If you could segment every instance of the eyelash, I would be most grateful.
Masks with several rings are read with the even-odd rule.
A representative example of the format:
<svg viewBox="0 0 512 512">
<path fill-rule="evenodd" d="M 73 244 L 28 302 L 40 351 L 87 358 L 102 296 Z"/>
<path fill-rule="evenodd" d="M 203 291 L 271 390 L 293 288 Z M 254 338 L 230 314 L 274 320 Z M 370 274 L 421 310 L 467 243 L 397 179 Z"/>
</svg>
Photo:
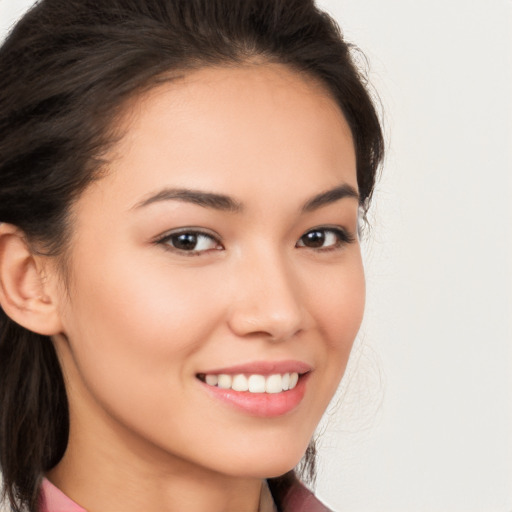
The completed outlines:
<svg viewBox="0 0 512 512">
<path fill-rule="evenodd" d="M 155 244 L 159 245 L 163 245 L 166 250 L 187 256 L 199 256 L 212 250 L 221 250 L 222 246 L 219 240 L 214 234 L 195 228 L 184 228 L 182 229 L 173 231 L 155 240 Z M 208 249 L 198 250 L 197 249 L 189 250 L 181 249 L 171 245 L 170 241 L 184 235 L 193 236 L 199 239 L 209 239 L 219 247 Z"/>
<path fill-rule="evenodd" d="M 222 250 L 223 248 L 217 236 L 211 233 L 195 228 L 186 228 L 166 234 L 155 240 L 154 244 L 163 245 L 165 249 L 186 256 L 199 256 L 212 250 Z M 340 248 L 356 241 L 356 237 L 344 229 L 339 227 L 325 226 L 310 229 L 300 237 L 295 246 L 301 248 L 311 249 L 317 252 L 329 252 Z M 170 242 L 178 237 L 184 235 L 195 237 L 196 241 L 202 239 L 209 239 L 218 246 L 200 250 L 195 249 L 189 250 L 183 249 L 173 246 Z M 335 242 L 325 247 L 310 247 L 304 244 L 304 240 L 307 236 L 322 233 L 324 243 L 327 235 L 333 235 L 337 238 Z"/>
<path fill-rule="evenodd" d="M 309 229 L 297 242 L 296 246 L 308 248 L 322 252 L 329 252 L 340 248 L 356 241 L 356 237 L 344 229 L 339 227 L 329 226 L 323 226 Z M 336 236 L 336 242 L 325 247 L 309 247 L 305 245 L 297 245 L 306 237 L 315 233 L 322 233 L 324 238 L 329 234 Z"/>
</svg>

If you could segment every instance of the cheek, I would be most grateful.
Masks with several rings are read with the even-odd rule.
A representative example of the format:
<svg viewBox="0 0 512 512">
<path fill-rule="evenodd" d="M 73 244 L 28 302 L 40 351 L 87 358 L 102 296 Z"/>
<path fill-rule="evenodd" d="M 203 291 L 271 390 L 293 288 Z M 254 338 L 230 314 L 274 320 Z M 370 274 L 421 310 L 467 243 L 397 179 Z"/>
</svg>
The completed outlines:
<svg viewBox="0 0 512 512">
<path fill-rule="evenodd" d="M 85 379 L 104 379 L 109 381 L 107 388 L 129 386 L 136 381 L 141 385 L 149 387 L 163 385 L 159 378 L 175 382 L 187 372 L 188 357 L 200 348 L 202 341 L 207 338 L 219 318 L 219 298 L 209 275 L 199 272 L 173 271 L 172 267 L 119 257 L 110 266 L 104 259 L 101 273 L 90 271 L 96 265 L 83 266 L 75 287 L 77 292 L 72 298 L 68 312 L 67 333 L 71 343 L 75 362 Z"/>
<path fill-rule="evenodd" d="M 363 266 L 360 258 L 356 253 L 351 259 L 351 263 L 340 267 L 338 272 L 327 272 L 316 276 L 316 286 L 318 291 L 315 297 L 316 310 L 318 314 L 318 325 L 330 349 L 343 352 L 350 349 L 352 342 L 357 334 L 363 317 L 365 302 L 365 283 Z"/>
<path fill-rule="evenodd" d="M 321 354 L 323 358 L 322 362 L 326 373 L 330 377 L 324 380 L 325 392 L 320 394 L 328 397 L 327 402 L 335 391 L 344 373 L 353 344 L 359 330 L 363 318 L 365 302 L 365 283 L 363 266 L 359 255 L 355 254 L 350 265 L 341 266 L 338 272 L 330 271 L 316 276 L 315 285 L 317 292 L 312 295 L 316 317 L 316 325 L 324 345 L 324 350 Z"/>
<path fill-rule="evenodd" d="M 147 264 L 142 260 L 125 260 L 120 257 L 111 266 L 104 260 L 101 274 L 91 270 L 97 265 L 84 265 L 67 312 L 67 333 L 71 349 L 63 361 L 71 394 L 70 403 L 79 418 L 103 417 L 104 412 L 116 420 L 116 424 L 126 426 L 159 444 L 167 441 L 169 431 L 179 431 L 181 422 L 192 425 L 197 411 L 202 410 L 193 389 L 195 352 L 199 352 L 218 323 L 222 308 L 212 275 L 197 269 L 191 272 L 173 270 L 169 265 Z M 194 443 L 194 431 L 191 427 L 186 433 Z"/>
</svg>

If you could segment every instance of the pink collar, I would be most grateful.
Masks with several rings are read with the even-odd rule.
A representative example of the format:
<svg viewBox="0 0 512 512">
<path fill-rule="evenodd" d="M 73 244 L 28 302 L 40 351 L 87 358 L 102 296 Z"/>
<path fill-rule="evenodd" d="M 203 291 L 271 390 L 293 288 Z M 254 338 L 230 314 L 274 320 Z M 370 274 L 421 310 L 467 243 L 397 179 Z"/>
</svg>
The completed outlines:
<svg viewBox="0 0 512 512">
<path fill-rule="evenodd" d="M 41 507 L 40 512 L 86 512 L 86 510 L 74 502 L 63 493 L 48 480 L 49 479 L 44 478 L 41 487 Z"/>
</svg>

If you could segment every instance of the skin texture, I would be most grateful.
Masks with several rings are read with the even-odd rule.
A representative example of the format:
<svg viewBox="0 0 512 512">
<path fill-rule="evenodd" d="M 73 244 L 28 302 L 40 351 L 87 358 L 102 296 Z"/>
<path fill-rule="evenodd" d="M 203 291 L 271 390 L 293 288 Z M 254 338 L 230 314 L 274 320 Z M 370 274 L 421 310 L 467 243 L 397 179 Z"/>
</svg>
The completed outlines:
<svg viewBox="0 0 512 512">
<path fill-rule="evenodd" d="M 58 269 L 45 268 L 45 295 L 55 306 L 59 326 L 53 337 L 66 379 L 70 405 L 70 440 L 64 459 L 47 475 L 62 490 L 89 511 L 256 511 L 262 478 L 283 474 L 299 461 L 342 376 L 364 309 L 364 278 L 357 232 L 358 199 L 346 197 L 311 211 L 301 209 L 314 196 L 344 184 L 357 189 L 355 156 L 350 131 L 337 105 L 320 85 L 278 64 L 257 64 L 234 68 L 206 68 L 160 86 L 128 104 L 121 140 L 112 148 L 106 176 L 87 188 L 74 205 L 66 290 Z M 289 413 L 270 418 L 252 416 L 211 397 L 197 377 L 197 373 L 251 362 L 294 360 L 311 366 L 303 401 Z M 161 200 L 139 205 L 163 189 L 177 187 L 227 195 L 241 205 L 238 211 L 225 211 L 180 200 Z M 215 237 L 201 239 L 203 250 L 190 254 L 158 240 L 174 229 L 197 227 Z M 328 230 L 325 247 L 305 247 L 300 238 L 313 228 L 340 226 L 355 239 L 345 244 Z"/>
</svg>

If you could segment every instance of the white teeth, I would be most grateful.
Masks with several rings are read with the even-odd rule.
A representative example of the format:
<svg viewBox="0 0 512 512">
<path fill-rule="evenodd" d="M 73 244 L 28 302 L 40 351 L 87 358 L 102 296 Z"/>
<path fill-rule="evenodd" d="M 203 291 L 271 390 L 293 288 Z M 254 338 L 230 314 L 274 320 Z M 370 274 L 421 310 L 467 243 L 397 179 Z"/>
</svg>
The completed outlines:
<svg viewBox="0 0 512 512">
<path fill-rule="evenodd" d="M 205 378 L 206 383 L 211 386 L 216 386 L 218 383 L 218 377 L 217 375 L 207 374 Z"/>
<path fill-rule="evenodd" d="M 284 392 L 290 388 L 290 375 L 291 374 L 287 373 L 282 376 L 282 388 Z"/>
<path fill-rule="evenodd" d="M 233 376 L 226 374 L 207 374 L 204 378 L 206 384 L 224 389 L 231 389 L 242 392 L 247 391 L 254 393 L 263 393 L 274 394 L 293 389 L 297 384 L 299 377 L 297 372 L 281 374 L 274 374 L 267 376 L 256 374 L 248 376 L 242 374 L 238 374 Z"/>
<path fill-rule="evenodd" d="M 220 374 L 218 377 L 218 387 L 223 389 L 227 389 L 231 388 L 232 382 L 232 377 L 229 375 L 224 374 Z"/>
<path fill-rule="evenodd" d="M 278 393 L 283 391 L 282 386 L 282 379 L 281 375 L 277 374 L 269 376 L 266 380 L 265 391 L 268 393 Z"/>
<path fill-rule="evenodd" d="M 236 391 L 246 391 L 249 389 L 249 385 L 248 380 L 246 376 L 242 374 L 241 374 L 234 376 L 231 388 Z"/>
<path fill-rule="evenodd" d="M 249 386 L 249 391 L 252 393 L 264 393 L 265 391 L 265 377 L 262 375 L 251 375 L 249 378 L 248 382 Z"/>
</svg>

